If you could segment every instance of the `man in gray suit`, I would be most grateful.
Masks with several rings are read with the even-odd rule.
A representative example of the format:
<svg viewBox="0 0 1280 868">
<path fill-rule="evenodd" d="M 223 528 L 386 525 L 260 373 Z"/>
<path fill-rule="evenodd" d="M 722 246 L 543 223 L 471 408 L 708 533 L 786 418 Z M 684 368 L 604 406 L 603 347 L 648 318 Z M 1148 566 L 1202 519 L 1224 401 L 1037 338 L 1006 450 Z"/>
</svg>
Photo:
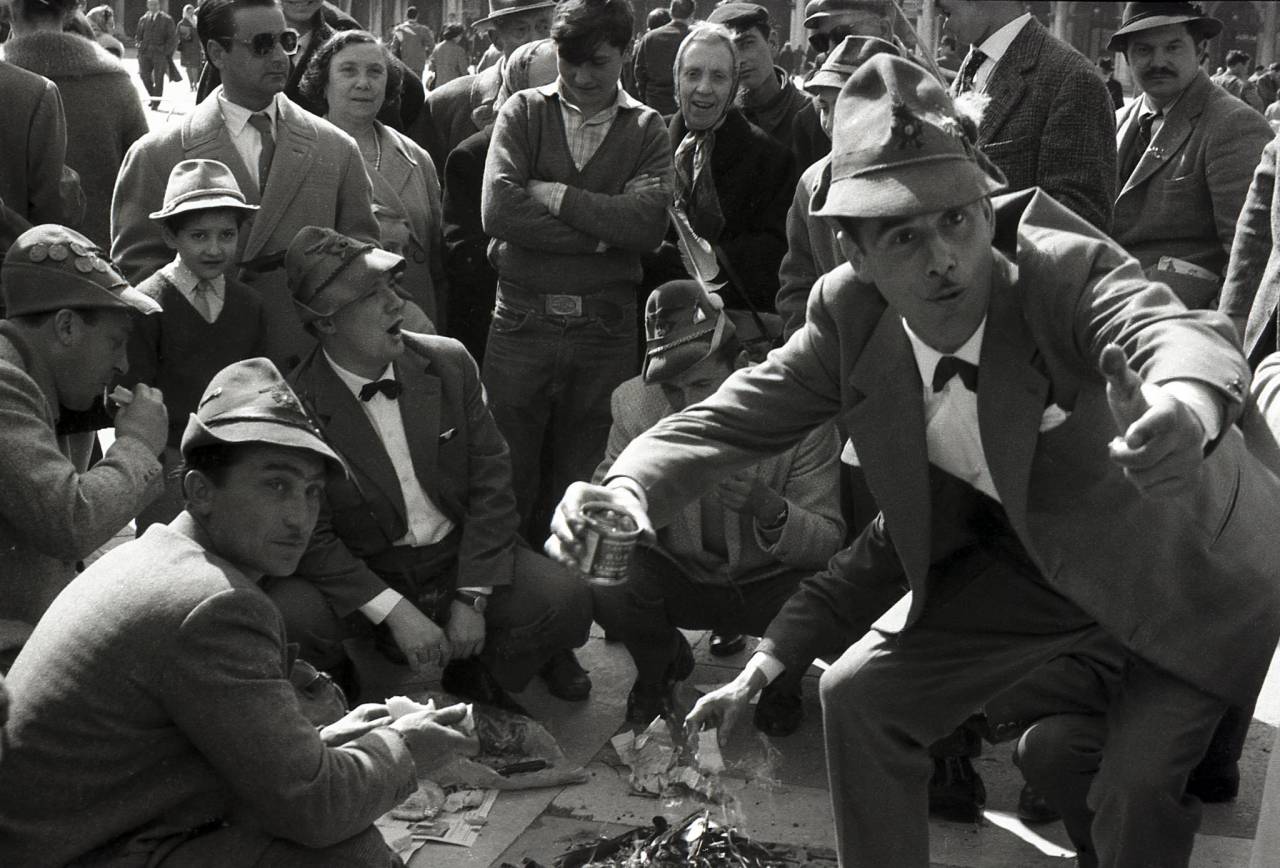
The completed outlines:
<svg viewBox="0 0 1280 868">
<path fill-rule="evenodd" d="M 1219 20 L 1202 15 L 1194 4 L 1185 2 L 1128 3 L 1122 25 L 1108 44 L 1108 51 L 1123 51 L 1142 95 L 1117 113 L 1116 143 L 1119 168 L 1113 237 L 1130 252 L 1153 278 L 1170 286 L 1190 308 L 1213 307 L 1219 296 L 1240 213 L 1262 151 L 1274 133 L 1260 114 L 1212 83 L 1196 62 L 1207 42 L 1223 28 Z"/>
<path fill-rule="evenodd" d="M 1099 229 L 1110 230 L 1115 186 L 1114 120 L 1111 98 L 1087 58 L 1049 33 L 1019 2 L 984 0 L 939 0 L 938 9 L 946 16 L 948 29 L 970 49 L 951 88 L 953 96 L 974 90 L 991 98 L 981 117 L 978 145 L 1005 175 L 1012 191 L 1038 186 Z"/>
<path fill-rule="evenodd" d="M 127 277 L 139 282 L 173 258 L 156 223 L 147 217 L 162 206 L 168 174 L 177 163 L 194 158 L 216 159 L 230 166 L 248 202 L 261 207 L 242 233 L 238 254 L 243 270 L 239 278 L 260 291 L 268 324 L 266 354 L 282 367 L 291 368 L 315 342 L 302 330 L 281 270 L 284 252 L 301 227 L 321 224 L 361 240 L 379 241 L 379 228 L 373 213 L 370 182 L 355 141 L 334 126 L 304 111 L 282 94 L 289 69 L 289 54 L 297 49 L 297 33 L 287 29 L 277 0 L 203 0 L 197 14 L 197 29 L 210 63 L 219 70 L 223 84 L 179 123 L 163 126 L 137 141 L 127 154 L 118 178 L 112 205 L 112 256 Z"/>
</svg>

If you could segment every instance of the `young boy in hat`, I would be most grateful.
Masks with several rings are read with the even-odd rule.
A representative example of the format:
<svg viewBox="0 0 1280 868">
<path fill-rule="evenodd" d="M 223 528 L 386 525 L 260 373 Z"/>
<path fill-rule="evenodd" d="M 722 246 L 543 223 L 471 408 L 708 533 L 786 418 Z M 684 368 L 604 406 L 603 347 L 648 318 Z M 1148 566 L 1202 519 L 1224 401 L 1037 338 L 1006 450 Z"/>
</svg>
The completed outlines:
<svg viewBox="0 0 1280 868">
<path fill-rule="evenodd" d="M 692 672 L 693 656 L 679 629 L 715 629 L 724 635 L 761 633 L 803 578 L 820 568 L 842 546 L 844 527 L 839 508 L 837 462 L 839 447 L 834 426 L 822 426 L 794 448 L 728 478 L 675 515 L 658 532 L 655 546 L 638 548 L 628 582 L 614 587 L 592 586 L 596 621 L 626 645 L 638 671 L 627 701 L 627 722 L 643 725 L 674 710 L 673 688 Z M 626 444 L 662 420 L 712 394 L 739 366 L 740 346 L 732 319 L 694 280 L 677 280 L 654 289 L 646 304 L 647 351 L 642 374 L 621 384 L 612 395 L 613 422 L 605 457 L 593 478 L 604 479 Z M 799 681 L 809 664 L 802 661 L 764 690 L 754 714 L 756 728 L 772 736 L 791 735 L 803 720 Z"/>
<path fill-rule="evenodd" d="M 664 519 L 718 478 L 785 449 L 831 418 L 843 418 L 882 514 L 785 604 L 742 674 L 698 702 L 686 723 L 731 725 L 754 694 L 792 664 L 833 643 L 851 646 L 821 679 L 827 762 L 841 865 L 928 866 L 928 747 L 1008 685 L 1102 629 L 1125 645 L 1129 659 L 1109 712 L 1105 759 L 1089 793 L 1097 865 L 1187 865 L 1198 820 L 1198 802 L 1182 791 L 1228 702 L 1253 695 L 1267 672 L 1280 632 L 1280 589 L 1274 580 L 1274 545 L 1262 529 L 1280 495 L 1280 452 L 1246 399 L 1250 374 L 1229 321 L 1218 313 L 1188 310 L 1111 240 L 1037 189 L 993 200 L 1001 184 L 985 173 L 944 89 L 928 72 L 902 58 L 877 54 L 850 76 L 837 102 L 830 177 L 815 194 L 814 212 L 837 222 L 847 264 L 822 277 L 811 298 L 804 327 L 762 364 L 732 377 L 716 394 L 635 439 L 614 464 L 604 487 L 571 486 L 557 513 L 548 550 L 569 563 L 580 558 L 581 503 L 604 498 L 645 526 Z M 869 629 L 903 594 L 912 591 L 897 630 Z"/>
<path fill-rule="evenodd" d="M 59 596 L 8 673 L 13 700 L 0 767 L 0 864 L 36 868 L 72 864 L 249 866 L 288 865 L 388 868 L 401 865 L 372 823 L 416 789 L 418 776 L 478 746 L 457 728 L 467 711 L 462 705 L 392 717 L 385 705 L 363 705 L 319 731 L 304 714 L 290 679 L 293 659 L 279 613 L 260 587 L 264 576 L 290 574 L 302 556 L 320 510 L 327 475 L 342 477 L 344 469 L 276 368 L 264 358 L 235 363 L 215 375 L 188 420 L 180 447 L 185 464 L 186 509 L 170 524 L 158 525 L 95 562 Z"/>
<path fill-rule="evenodd" d="M 212 376 L 231 363 L 264 354 L 266 328 L 259 292 L 227 274 L 235 265 L 237 246 L 243 222 L 259 207 L 247 203 L 232 173 L 224 163 L 206 158 L 181 161 L 170 173 L 162 209 L 151 214 L 175 258 L 137 286 L 138 290 L 156 301 L 164 311 L 139 323 L 129 341 L 129 370 L 125 383 L 147 382 L 161 388 L 168 409 L 169 434 L 164 453 L 165 493 L 137 516 L 136 525 L 139 536 L 151 523 L 169 521 L 182 509 L 183 497 L 177 470 L 180 460 L 178 448 L 186 420 Z"/>
</svg>

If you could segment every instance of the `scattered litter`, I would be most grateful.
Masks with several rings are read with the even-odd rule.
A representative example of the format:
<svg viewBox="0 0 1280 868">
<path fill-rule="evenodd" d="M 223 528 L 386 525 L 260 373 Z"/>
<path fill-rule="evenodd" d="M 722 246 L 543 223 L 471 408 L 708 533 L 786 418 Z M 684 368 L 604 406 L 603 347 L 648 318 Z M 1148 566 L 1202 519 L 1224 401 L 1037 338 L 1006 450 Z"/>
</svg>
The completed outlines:
<svg viewBox="0 0 1280 868">
<path fill-rule="evenodd" d="M 644 868 L 648 866 L 688 866 L 692 868 L 780 868 L 793 863 L 790 859 L 775 853 L 771 848 L 754 842 L 731 826 L 712 820 L 707 811 L 696 811 L 673 827 L 662 817 L 655 817 L 652 827 L 633 830 L 621 835 L 571 850 L 555 859 L 554 868 Z M 525 859 L 524 868 L 541 868 L 537 863 Z"/>
</svg>

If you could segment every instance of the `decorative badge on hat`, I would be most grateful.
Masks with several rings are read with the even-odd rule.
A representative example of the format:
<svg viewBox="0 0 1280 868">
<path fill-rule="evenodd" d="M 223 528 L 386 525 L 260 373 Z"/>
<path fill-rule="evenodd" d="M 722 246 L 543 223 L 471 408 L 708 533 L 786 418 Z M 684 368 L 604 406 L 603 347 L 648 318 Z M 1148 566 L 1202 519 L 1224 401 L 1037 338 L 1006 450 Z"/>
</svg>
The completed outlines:
<svg viewBox="0 0 1280 868">
<path fill-rule="evenodd" d="M 923 148 L 922 131 L 921 122 L 901 100 L 895 97 L 892 107 L 891 134 L 897 143 L 898 150 L 906 150 L 913 146 L 917 149 Z"/>
</svg>

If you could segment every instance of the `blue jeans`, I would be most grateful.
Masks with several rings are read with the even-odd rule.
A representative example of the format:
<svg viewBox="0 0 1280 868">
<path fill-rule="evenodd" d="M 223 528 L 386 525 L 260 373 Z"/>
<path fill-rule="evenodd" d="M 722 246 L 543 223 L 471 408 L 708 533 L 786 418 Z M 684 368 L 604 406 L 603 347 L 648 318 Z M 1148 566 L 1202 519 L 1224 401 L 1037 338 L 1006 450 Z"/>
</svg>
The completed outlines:
<svg viewBox="0 0 1280 868">
<path fill-rule="evenodd" d="M 522 532 L 531 545 L 539 547 L 548 534 L 551 513 L 569 483 L 590 478 L 603 457 L 611 424 L 611 391 L 639 371 L 635 303 L 618 306 L 619 314 L 612 318 L 585 316 L 554 316 L 516 308 L 499 300 L 495 308 L 486 346 L 482 376 L 492 414 L 510 449 L 514 487 Z"/>
</svg>

